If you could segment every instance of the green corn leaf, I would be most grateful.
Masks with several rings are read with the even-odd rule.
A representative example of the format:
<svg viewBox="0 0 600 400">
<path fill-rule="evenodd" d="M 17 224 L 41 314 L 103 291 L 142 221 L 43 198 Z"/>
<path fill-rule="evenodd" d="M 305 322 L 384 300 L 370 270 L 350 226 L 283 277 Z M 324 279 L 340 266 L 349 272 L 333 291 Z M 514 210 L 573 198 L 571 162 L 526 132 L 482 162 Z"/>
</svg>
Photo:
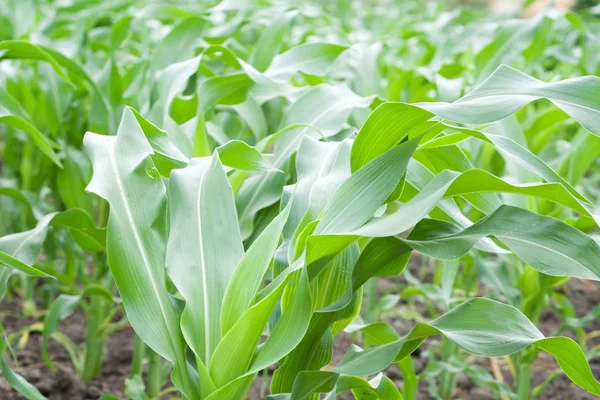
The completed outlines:
<svg viewBox="0 0 600 400">
<path fill-rule="evenodd" d="M 175 365 L 173 378 L 180 389 L 191 398 L 196 398 L 196 388 L 189 382 L 187 365 L 184 355 L 184 342 L 177 315 L 166 288 L 165 279 L 165 264 L 167 221 L 166 190 L 158 172 L 150 158 L 152 151 L 136 118 L 131 110 L 125 108 L 116 138 L 86 132 L 84 144 L 92 160 L 94 174 L 86 190 L 97 194 L 107 200 L 111 206 L 107 231 L 107 252 L 109 265 L 125 306 L 129 320 L 140 337 L 155 351 Z M 144 228 L 150 226 L 155 228 L 148 233 Z"/>
<path fill-rule="evenodd" d="M 194 45 L 199 44 L 198 41 L 205 27 L 205 21 L 200 17 L 194 16 L 185 19 L 175 26 L 156 48 L 153 53 L 152 64 L 154 70 L 158 71 L 163 69 L 169 65 L 174 64 L 192 58 L 193 56 Z"/>
<path fill-rule="evenodd" d="M 0 49 L 4 46 L 5 52 L 2 53 L 0 59 L 28 59 L 48 62 L 60 77 L 67 83 L 74 87 L 73 81 L 70 76 L 77 77 L 83 80 L 92 87 L 95 98 L 94 107 L 89 116 L 92 124 L 99 124 L 103 131 L 108 132 L 113 132 L 113 111 L 106 97 L 89 74 L 78 62 L 51 48 L 23 41 L 3 41 L 0 45 Z M 70 75 L 68 75 L 64 72 L 62 68 L 66 69 Z"/>
<path fill-rule="evenodd" d="M 299 177 L 297 182 L 293 187 L 294 198 L 289 200 L 292 204 L 289 221 L 284 231 L 285 240 L 290 241 L 305 215 L 309 213 L 309 219 L 316 219 L 330 200 L 331 196 L 339 186 L 350 174 L 348 163 L 352 143 L 349 139 L 340 143 L 324 142 L 305 136 L 300 144 L 296 158 L 296 170 Z"/>
<path fill-rule="evenodd" d="M 514 162 L 535 173 L 547 181 L 560 183 L 574 196 L 586 203 L 591 203 L 575 189 L 563 178 L 550 168 L 545 162 L 525 148 L 507 137 L 454 126 L 437 122 L 430 120 L 436 115 L 416 106 L 400 103 L 382 103 L 369 117 L 358 134 L 353 147 L 351 160 L 354 171 L 375 157 L 390 149 L 406 137 L 413 137 L 419 134 L 425 134 L 424 142 L 429 137 L 433 137 L 448 128 L 459 130 L 461 138 L 474 137 L 494 145 L 503 156 L 510 162 Z M 447 149 L 443 151 L 432 152 L 428 159 L 439 172 L 446 168 L 457 169 L 457 165 L 463 164 L 461 168 L 463 172 L 472 167 L 464 155 L 459 153 L 458 149 L 454 147 L 454 153 Z M 479 206 L 489 211 L 498 206 L 497 201 L 490 198 L 472 197 L 471 200 L 476 201 Z M 431 147 L 430 141 L 419 148 L 417 155 L 424 153 L 424 150 Z M 489 200 L 493 201 L 492 209 L 485 205 Z M 444 157 L 448 158 L 448 162 L 444 162 Z"/>
<path fill-rule="evenodd" d="M 54 58 L 52 54 L 47 52 L 45 48 L 26 41 L 14 41 L 5 40 L 0 43 L 1 59 L 35 59 L 47 62 L 49 63 L 58 75 L 68 83 L 73 84 L 63 70 L 60 63 Z"/>
<path fill-rule="evenodd" d="M 104 250 L 106 245 L 106 229 L 96 227 L 90 215 L 84 210 L 76 208 L 72 208 L 68 210 L 60 212 L 53 216 L 50 225 L 60 227 L 68 228 L 77 244 L 84 250 L 94 252 Z"/>
<path fill-rule="evenodd" d="M 273 258 L 281 237 L 283 228 L 289 217 L 292 201 L 265 229 L 247 250 L 236 267 L 232 277 L 227 286 L 224 296 L 221 314 L 221 327 L 223 335 L 228 331 L 250 306 L 258 291 L 263 278 Z"/>
<path fill-rule="evenodd" d="M 185 145 L 178 141 L 174 135 L 169 135 L 166 131 L 159 128 L 146 119 L 133 109 L 131 109 L 153 149 L 154 153 L 152 156 L 153 161 L 163 176 L 168 176 L 170 172 L 173 168 L 180 168 L 185 166 L 189 162 L 189 158 L 184 151 Z"/>
<path fill-rule="evenodd" d="M 406 137 L 412 138 L 426 132 L 431 129 L 435 129 L 439 124 L 434 121 L 429 121 L 434 115 L 426 110 L 411 105 L 400 103 L 383 103 L 370 114 L 358 133 L 352 148 L 351 163 L 354 172 L 381 154 L 400 143 Z"/>
<path fill-rule="evenodd" d="M 280 55 L 277 55 L 264 74 L 268 77 L 279 80 L 286 80 L 290 78 L 297 72 L 302 72 L 311 75 L 315 75 L 322 76 L 327 72 L 333 63 L 348 47 L 345 46 L 327 43 L 308 43 L 294 47 Z"/>
<path fill-rule="evenodd" d="M 212 393 L 210 399 L 219 397 L 232 392 L 238 393 L 239 390 L 249 390 L 246 386 L 248 377 L 253 375 L 270 365 L 293 349 L 302 338 L 307 328 L 312 310 L 310 292 L 306 270 L 302 268 L 303 264 L 299 262 L 288 268 L 259 293 L 253 306 L 248 309 L 240 319 L 233 325 L 220 343 L 215 351 L 214 361 L 211 365 L 211 375 L 217 384 L 223 386 L 216 391 Z M 265 351 L 260 352 L 256 359 L 252 360 L 253 354 L 274 307 L 281 294 L 292 276 L 298 276 L 299 272 L 299 277 L 294 292 L 294 298 L 289 309 L 280 320 L 281 328 L 275 327 L 273 334 L 273 342 L 269 343 L 271 337 L 264 346 Z"/>
<path fill-rule="evenodd" d="M 294 293 L 288 296 L 291 298 L 283 311 L 282 315 L 270 334 L 266 341 L 257 351 L 250 366 L 250 371 L 259 371 L 273 364 L 287 356 L 302 340 L 308 328 L 312 314 L 313 308 L 313 304 L 311 292 L 308 280 L 308 274 L 303 270 L 292 288 L 287 288 Z"/>
<path fill-rule="evenodd" d="M 342 393 L 350 389 L 357 400 L 367 400 L 371 399 L 376 400 L 402 400 L 402 396 L 393 381 L 387 377 L 379 373 L 376 377 L 368 381 L 357 377 L 342 375 L 339 378 L 336 387 L 336 393 Z"/>
<path fill-rule="evenodd" d="M 3 336 L 2 340 L 2 344 L 0 347 L 0 368 L 2 371 L 3 378 L 7 380 L 9 384 L 28 400 L 47 400 L 47 398 L 41 394 L 37 388 L 27 381 L 20 375 L 14 372 L 10 367 L 4 355 L 6 347 L 5 339 Z"/>
<path fill-rule="evenodd" d="M 533 324 L 516 308 L 489 299 L 477 298 L 469 300 L 428 324 L 419 322 L 408 335 L 401 338 L 386 324 L 377 323 L 361 327 L 361 331 L 366 334 L 370 341 L 379 345 L 367 350 L 352 348 L 332 371 L 342 374 L 363 376 L 373 374 L 395 361 L 405 358 L 428 336 L 441 334 L 467 351 L 488 357 L 496 357 L 517 352 L 532 344 L 553 355 L 566 374 L 576 384 L 594 394 L 600 395 L 600 383 L 596 381 L 581 349 L 573 340 L 565 337 L 557 337 L 545 338 Z"/>
<path fill-rule="evenodd" d="M 259 150 L 254 147 L 250 146 L 244 142 L 239 140 L 231 140 L 216 149 L 216 150 L 223 165 L 243 171 L 263 171 L 267 172 L 280 171 L 271 164 Z"/>
<path fill-rule="evenodd" d="M 293 400 L 304 400 L 310 398 L 310 395 L 314 393 L 327 393 L 334 390 L 339 375 L 333 372 L 319 371 L 303 371 L 298 374 L 293 386 L 290 399 Z"/>
<path fill-rule="evenodd" d="M 419 106 L 444 118 L 461 123 L 474 124 L 488 123 L 500 120 L 512 114 L 530 102 L 545 97 L 568 114 L 592 133 L 600 136 L 600 125 L 597 121 L 600 110 L 600 98 L 596 95 L 600 89 L 600 78 L 591 76 L 575 78 L 549 83 L 543 82 L 505 65 L 501 65 L 479 86 L 465 96 L 453 103 L 420 103 Z"/>
<path fill-rule="evenodd" d="M 69 146 L 65 150 L 66 157 L 62 162 L 63 168 L 58 171 L 57 182 L 57 187 L 62 200 L 68 208 L 79 208 L 84 209 L 88 214 L 93 215 L 93 208 L 91 196 L 85 193 L 85 187 L 91 176 L 91 166 L 88 159 L 81 151 Z"/>
<path fill-rule="evenodd" d="M 289 11 L 275 18 L 272 22 L 261 34 L 257 42 L 252 55 L 252 64 L 257 70 L 262 72 L 265 71 L 277 54 L 279 48 L 284 36 L 289 29 L 290 23 L 297 14 L 295 11 Z"/>
<path fill-rule="evenodd" d="M 336 87 L 328 85 L 320 85 L 313 88 L 302 96 L 288 108 L 280 125 L 284 129 L 290 125 L 295 127 L 282 133 L 275 140 L 273 152 L 274 156 L 270 163 L 277 169 L 284 170 L 290 158 L 297 150 L 305 135 L 329 137 L 339 132 L 350 115 L 355 108 L 367 108 L 371 103 L 373 98 L 364 98 L 357 95 L 345 87 Z M 279 198 L 284 185 L 284 174 L 279 172 L 266 172 L 251 175 L 244 181 L 236 197 L 236 204 L 242 232 L 242 237 L 247 238 L 252 230 L 254 217 L 258 211 L 276 202 Z M 300 122 L 303 126 L 294 126 Z"/>
<path fill-rule="evenodd" d="M 258 141 L 264 138 L 267 134 L 268 128 L 265 114 L 256 100 L 251 95 L 247 95 L 243 103 L 231 106 L 235 111 L 239 114 L 240 118 L 244 120 L 252 132 L 256 140 Z"/>
<path fill-rule="evenodd" d="M 103 298 L 110 304 L 113 300 L 112 294 L 100 285 L 91 284 L 84 289 L 79 295 L 70 295 L 62 294 L 57 297 L 50 306 L 43 322 L 43 328 L 42 332 L 43 338 L 41 346 L 42 357 L 50 369 L 56 369 L 48 351 L 48 344 L 49 340 L 56 332 L 60 323 L 73 314 L 83 298 L 87 296 L 99 296 Z M 82 357 L 78 347 L 70 342 L 63 341 L 60 334 L 54 337 L 67 348 L 77 371 L 82 367 L 81 363 Z M 74 349 L 70 348 L 73 344 Z"/>
<path fill-rule="evenodd" d="M 206 112 L 219 104 L 230 105 L 240 104 L 245 100 L 247 92 L 253 83 L 246 73 L 241 72 L 232 74 L 208 78 L 200 84 L 198 97 L 199 96 L 202 112 Z"/>
<path fill-rule="evenodd" d="M 467 195 L 471 193 L 486 192 L 499 192 L 519 194 L 542 198 L 561 204 L 595 220 L 597 224 L 600 223 L 600 216 L 592 213 L 589 207 L 576 198 L 560 184 L 556 183 L 538 184 L 524 184 L 520 185 L 510 184 L 480 169 L 471 169 L 462 173 L 446 170 L 434 177 L 416 196 L 405 203 L 399 205 L 395 211 L 372 219 L 356 230 L 347 232 L 349 234 L 370 237 L 380 237 L 397 235 L 415 226 L 418 222 L 429 214 L 442 198 Z"/>
<path fill-rule="evenodd" d="M 232 189 L 218 157 L 193 159 L 186 168 L 173 171 L 169 182 L 170 211 L 169 216 L 171 228 L 167 248 L 167 267 L 171 278 L 186 300 L 186 307 L 182 316 L 181 325 L 186 340 L 198 358 L 208 366 L 212 354 L 221 338 L 221 310 L 224 294 L 236 266 L 244 254 L 236 214 Z"/>
<path fill-rule="evenodd" d="M 318 369 L 328 363 L 331 357 L 332 335 L 336 334 L 352 320 L 359 312 L 362 291 L 340 306 L 331 310 L 324 308 L 316 312 L 311 320 L 307 332 L 293 352 L 284 359 L 279 369 L 275 372 L 271 385 L 271 391 L 275 393 L 291 391 L 294 380 L 298 373 L 304 370 Z M 349 246 L 353 239 L 342 238 L 342 243 L 339 247 L 326 240 L 327 236 L 315 236 L 323 240 L 317 243 L 327 245 L 326 256 L 314 261 L 306 257 L 309 276 L 317 289 L 314 293 L 315 301 L 315 308 L 320 308 L 339 299 L 344 293 L 350 283 L 349 277 L 358 257 L 358 245 Z M 307 253 L 309 255 L 312 243 L 307 242 Z M 309 225 L 308 232 L 313 232 Z M 316 224 L 312 223 L 313 229 Z"/>
<path fill-rule="evenodd" d="M 25 273 L 35 276 L 49 276 L 47 273 L 37 268 L 33 265 L 39 256 L 41 251 L 42 245 L 47 233 L 48 226 L 55 214 L 49 214 L 42 217 L 34 229 L 27 231 L 4 236 L 0 238 L 0 299 L 4 298 L 7 288 L 6 286 L 9 278 L 15 270 L 19 270 Z"/>
<path fill-rule="evenodd" d="M 35 145 L 41 151 L 57 165 L 63 167 L 53 148 L 59 147 L 32 124 L 30 119 L 17 101 L 4 89 L 0 89 L 0 123 L 8 125 L 14 128 L 25 132 Z"/>
<path fill-rule="evenodd" d="M 305 371 L 299 374 L 294 384 L 295 393 L 280 395 L 282 399 L 294 398 L 294 394 L 304 395 L 306 396 L 316 393 L 324 393 L 329 387 L 331 390 L 325 399 L 336 398 L 331 396 L 339 395 L 350 390 L 355 399 L 360 400 L 402 400 L 402 396 L 398 389 L 392 380 L 380 373 L 370 381 L 356 376 L 335 374 L 329 371 Z M 279 399 L 279 397 L 272 396 L 267 399 Z"/>
<path fill-rule="evenodd" d="M 60 322 L 72 315 L 78 306 L 82 296 L 76 295 L 68 295 L 62 294 L 52 303 L 44 320 L 43 335 L 43 339 L 41 347 L 42 357 L 50 369 L 57 370 L 48 352 L 48 343 L 50 338 L 59 326 Z"/>
<path fill-rule="evenodd" d="M 312 232 L 306 232 L 311 235 L 306 239 L 306 261 L 308 265 L 319 263 L 321 267 L 311 269 L 311 277 L 320 272 L 322 266 L 336 254 L 360 237 L 349 232 L 359 227 L 369 220 L 397 186 L 405 172 L 410 158 L 417 146 L 420 138 L 415 138 L 390 150 L 378 157 L 346 179 L 332 196 L 331 200 L 322 213 Z M 300 242 L 295 245 L 300 249 L 304 249 L 304 245 Z"/>
<path fill-rule="evenodd" d="M 587 235 L 576 229 L 558 220 L 515 207 L 503 205 L 491 214 L 469 227 L 463 230 L 452 224 L 442 221 L 426 219 L 419 223 L 411 233 L 405 243 L 424 254 L 441 259 L 455 259 L 467 253 L 477 241 L 486 236 L 493 236 L 500 240 L 523 260 L 537 270 L 546 274 L 556 276 L 569 276 L 595 280 L 600 280 L 600 270 L 595 260 L 600 256 L 600 245 Z"/>
<path fill-rule="evenodd" d="M 314 234 L 323 234 L 349 231 L 360 226 L 369 219 L 388 197 L 397 186 L 405 171 L 409 161 L 419 142 L 420 137 L 409 141 L 388 151 L 375 159 L 352 175 L 340 186 L 323 212 L 316 228 Z"/>
<path fill-rule="evenodd" d="M 111 51 L 114 53 L 127 38 L 128 34 L 133 18 L 132 16 L 123 16 L 113 23 L 110 34 L 110 41 Z"/>
</svg>

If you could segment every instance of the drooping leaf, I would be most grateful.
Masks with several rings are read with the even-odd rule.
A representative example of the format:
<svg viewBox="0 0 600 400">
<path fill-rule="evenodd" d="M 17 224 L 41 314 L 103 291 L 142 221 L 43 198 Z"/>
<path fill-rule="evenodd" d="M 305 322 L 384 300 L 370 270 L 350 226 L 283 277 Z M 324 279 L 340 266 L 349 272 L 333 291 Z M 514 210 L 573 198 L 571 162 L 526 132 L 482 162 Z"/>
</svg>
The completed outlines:
<svg viewBox="0 0 600 400">
<path fill-rule="evenodd" d="M 494 122 L 509 116 L 530 102 L 542 98 L 547 98 L 591 132 L 600 136 L 600 125 L 597 121 L 600 110 L 600 98 L 596 95 L 600 87 L 600 78 L 591 76 L 568 79 L 562 81 L 547 83 L 538 80 L 526 74 L 505 65 L 501 65 L 479 86 L 465 96 L 453 103 L 420 103 L 419 106 L 440 116 L 456 122 L 471 124 L 480 124 Z"/>
</svg>

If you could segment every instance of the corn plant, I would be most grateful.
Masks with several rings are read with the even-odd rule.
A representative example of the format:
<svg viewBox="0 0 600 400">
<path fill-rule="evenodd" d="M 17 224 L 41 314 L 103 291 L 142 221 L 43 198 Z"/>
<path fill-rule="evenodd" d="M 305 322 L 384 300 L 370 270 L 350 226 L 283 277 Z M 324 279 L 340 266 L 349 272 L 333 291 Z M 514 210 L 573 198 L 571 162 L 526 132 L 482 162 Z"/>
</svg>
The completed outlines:
<svg viewBox="0 0 600 400">
<path fill-rule="evenodd" d="M 272 396 L 298 398 L 367 387 L 376 392 L 380 388 L 352 376 L 368 376 L 409 355 L 426 336 L 441 334 L 468 351 L 487 356 L 511 354 L 530 345 L 553 355 L 573 382 L 596 394 L 600 384 L 593 378 L 581 349 L 573 340 L 564 337 L 544 338 L 527 317 L 511 306 L 484 299 L 471 299 L 429 323 L 420 323 L 404 338 L 378 323 L 360 328 L 376 346 L 366 350 L 353 347 L 331 371 L 319 371 L 331 358 L 331 339 L 353 320 L 360 306 L 360 289 L 370 276 L 400 274 L 413 249 L 434 258 L 451 259 L 464 255 L 474 246 L 486 252 L 513 253 L 544 274 L 599 279 L 594 260 L 600 253 L 600 247 L 593 239 L 560 221 L 501 203 L 490 192 L 510 192 L 545 198 L 576 209 L 597 221 L 588 201 L 533 154 L 503 137 L 434 120 L 435 115 L 461 123 L 482 124 L 506 117 L 538 96 L 548 98 L 593 132 L 599 132 L 592 116 L 599 105 L 582 95 L 599 83 L 593 77 L 546 84 L 503 66 L 476 89 L 457 103 L 383 104 L 371 114 L 355 138 L 332 144 L 322 144 L 309 137 L 301 137 L 297 160 L 298 181 L 283 196 L 281 211 L 244 252 L 232 188 L 218 155 L 191 160 L 185 168 L 172 170 L 166 184 L 152 160 L 154 152 L 134 111 L 125 110 L 116 138 L 87 133 L 84 141 L 94 165 L 94 175 L 87 189 L 106 199 L 111 206 L 107 235 L 107 258 L 133 327 L 149 346 L 173 364 L 172 380 L 187 398 L 243 398 L 259 371 L 279 361 L 271 386 Z M 485 171 L 470 169 L 459 173 L 443 169 L 443 159 L 430 157 L 471 136 L 492 144 L 512 159 L 551 182 L 525 186 L 508 185 Z M 454 196 L 473 194 L 468 200 L 488 215 L 474 224 L 453 220 L 451 208 L 442 208 L 445 219 L 425 218 L 449 192 Z M 423 184 L 413 197 L 401 203 L 404 187 L 417 177 Z M 323 160 L 316 173 L 302 170 L 320 163 L 303 163 L 303 146 L 309 157 L 319 156 Z M 168 278 L 177 290 L 174 296 L 185 304 L 180 315 L 166 283 Z M 274 257 L 270 284 L 261 284 Z M 282 312 L 269 323 L 270 316 L 278 301 Z M 383 205 L 388 210 L 379 216 L 374 216 Z M 268 326 L 268 336 L 261 343 L 261 337 Z M 278 251 L 281 234 L 285 238 Z M 188 347 L 194 357 L 186 357 Z"/>
<path fill-rule="evenodd" d="M 445 12 L 444 2 L 422 3 L 351 2 L 208 2 L 149 3 L 132 1 L 35 4 L 8 0 L 8 12 L 1 10 L 0 47 L 0 143 L 3 150 L 1 192 L 3 197 L 1 250 L 0 299 L 5 294 L 10 276 L 18 269 L 26 314 L 44 317 L 42 329 L 44 360 L 53 366 L 46 347 L 51 337 L 66 345 L 85 382 L 99 374 L 106 336 L 131 324 L 138 336 L 127 394 L 131 398 L 160 398 L 166 368 L 185 399 L 243 399 L 261 374 L 272 399 L 330 399 L 350 390 L 355 398 L 416 399 L 418 379 L 410 355 L 428 336 L 442 336 L 438 357 L 443 362 L 430 364 L 441 398 L 452 398 L 457 374 L 446 365 L 454 362 L 501 397 L 533 398 L 542 389 L 530 387 L 533 361 L 541 351 L 552 354 L 568 378 L 594 395 L 600 392 L 586 359 L 595 355 L 585 347 L 583 325 L 595 312 L 575 323 L 578 343 L 565 337 L 544 337 L 535 326 L 550 297 L 568 309 L 568 300 L 555 292 L 570 277 L 598 280 L 598 244 L 590 237 L 598 228 L 597 189 L 599 61 L 594 10 L 581 14 L 546 11 L 535 19 L 483 19 L 468 9 Z M 406 336 L 379 320 L 377 281 L 404 273 L 413 287 L 386 299 L 388 311 L 402 295 L 426 294 L 430 314 L 404 319 L 414 326 Z M 490 357 L 510 355 L 516 385 L 496 385 L 459 350 Z M 79 350 L 57 327 L 80 306 L 87 313 L 87 344 Z M 404 270 L 414 254 L 434 266 L 441 288 L 423 284 Z M 2 357 L 2 375 L 27 398 L 43 399 L 39 391 L 19 377 Z M 341 360 L 332 365 L 332 344 L 337 336 L 349 334 L 358 339 Z M 394 362 L 401 367 L 402 388 L 380 372 Z M 493 282 L 488 298 L 477 298 L 481 282 Z M 36 311 L 35 300 L 44 292 L 44 310 Z M 142 382 L 143 360 L 148 359 L 148 375 Z M 8 336 L 8 346 L 19 338 L 19 332 Z M 126 316 L 114 322 L 124 305 Z"/>
</svg>

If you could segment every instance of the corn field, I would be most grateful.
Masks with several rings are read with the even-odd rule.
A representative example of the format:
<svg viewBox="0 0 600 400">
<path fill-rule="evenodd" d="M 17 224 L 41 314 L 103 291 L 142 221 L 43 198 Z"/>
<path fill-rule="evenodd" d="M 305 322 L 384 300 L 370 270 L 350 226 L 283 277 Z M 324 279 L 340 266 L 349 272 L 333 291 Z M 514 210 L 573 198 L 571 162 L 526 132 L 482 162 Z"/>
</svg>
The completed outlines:
<svg viewBox="0 0 600 400">
<path fill-rule="evenodd" d="M 502 13 L 455 1 L 357 0 L 0 0 L 0 400 L 58 400 L 239 400 L 594 399 L 600 397 L 600 87 L 600 6 L 591 2 L 517 2 Z"/>
</svg>

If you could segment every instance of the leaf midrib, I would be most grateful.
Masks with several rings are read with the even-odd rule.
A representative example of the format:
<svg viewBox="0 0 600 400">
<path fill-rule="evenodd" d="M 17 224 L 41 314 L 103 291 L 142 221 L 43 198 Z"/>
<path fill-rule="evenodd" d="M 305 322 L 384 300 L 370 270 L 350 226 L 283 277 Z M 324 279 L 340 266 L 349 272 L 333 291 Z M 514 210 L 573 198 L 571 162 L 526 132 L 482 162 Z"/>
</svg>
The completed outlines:
<svg viewBox="0 0 600 400">
<path fill-rule="evenodd" d="M 196 204 L 198 237 L 200 258 L 200 264 L 202 279 L 202 290 L 204 318 L 204 332 L 205 354 L 205 364 L 209 366 L 210 350 L 210 327 L 208 299 L 207 274 L 206 268 L 207 268 L 205 256 L 204 245 L 202 238 L 203 237 L 201 211 L 201 204 L 203 188 L 208 170 L 205 170 L 200 182 L 197 194 L 197 200 Z"/>
<path fill-rule="evenodd" d="M 170 339 L 169 343 L 173 356 L 176 356 L 174 347 L 172 333 L 167 322 L 169 313 L 167 312 L 154 277 L 151 266 L 135 222 L 128 200 L 117 164 L 115 157 L 116 147 L 117 143 L 115 139 L 112 143 L 112 149 L 108 152 L 111 167 L 113 170 L 119 193 L 123 203 L 126 216 L 139 252 L 142 258 L 143 264 L 149 277 L 152 287 L 152 289 L 156 296 L 163 318 L 164 324 Z"/>
</svg>

